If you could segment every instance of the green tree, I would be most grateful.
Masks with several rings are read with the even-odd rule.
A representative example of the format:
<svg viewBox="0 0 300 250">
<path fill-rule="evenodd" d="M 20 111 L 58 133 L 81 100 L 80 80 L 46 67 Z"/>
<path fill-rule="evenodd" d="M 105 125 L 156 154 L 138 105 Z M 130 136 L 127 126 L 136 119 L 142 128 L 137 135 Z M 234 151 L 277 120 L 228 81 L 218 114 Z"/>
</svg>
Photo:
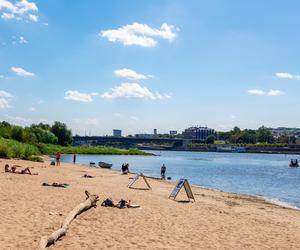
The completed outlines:
<svg viewBox="0 0 300 250">
<path fill-rule="evenodd" d="M 22 142 L 29 143 L 29 144 L 33 144 L 37 142 L 37 138 L 33 132 L 32 132 L 30 128 L 25 128 L 24 130 L 23 128 L 22 138 Z"/>
<path fill-rule="evenodd" d="M 256 131 L 254 130 L 246 129 L 241 132 L 241 134 L 240 139 L 241 143 L 250 144 L 255 144 L 256 142 Z"/>
<path fill-rule="evenodd" d="M 214 144 L 215 138 L 215 136 L 213 135 L 209 135 L 206 139 L 206 143 L 209 144 Z"/>
<path fill-rule="evenodd" d="M 56 121 L 55 122 L 51 127 L 51 131 L 58 139 L 58 144 L 65 146 L 70 145 L 72 142 L 72 135 L 71 130 L 69 130 L 66 125 L 66 124 Z"/>
<path fill-rule="evenodd" d="M 274 136 L 273 138 L 272 133 L 270 129 L 263 126 L 261 127 L 257 130 L 257 141 L 261 143 L 273 143 L 274 141 Z"/>
<path fill-rule="evenodd" d="M 13 126 L 11 130 L 11 139 L 13 139 L 21 142 L 23 138 L 23 128 L 19 126 Z"/>
</svg>

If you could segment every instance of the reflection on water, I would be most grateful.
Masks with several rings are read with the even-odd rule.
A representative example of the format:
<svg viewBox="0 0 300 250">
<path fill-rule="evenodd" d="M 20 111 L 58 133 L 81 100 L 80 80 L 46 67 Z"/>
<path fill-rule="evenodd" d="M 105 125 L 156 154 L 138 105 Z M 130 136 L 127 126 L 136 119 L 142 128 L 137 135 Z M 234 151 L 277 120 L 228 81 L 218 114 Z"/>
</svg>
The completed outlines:
<svg viewBox="0 0 300 250">
<path fill-rule="evenodd" d="M 130 166 L 131 171 L 144 173 L 145 175 L 160 176 L 160 168 L 163 163 L 167 166 L 166 176 L 172 177 L 172 180 L 178 180 L 181 176 L 186 178 L 193 184 L 233 192 L 267 197 L 292 204 L 300 208 L 300 168 L 289 168 L 289 160 L 293 158 L 300 158 L 299 156 L 292 155 L 250 154 L 202 152 L 160 151 L 160 156 L 124 156 L 82 155 L 77 155 L 77 162 L 83 164 L 89 164 L 89 162 L 97 162 L 102 161 L 114 164 L 113 169 L 119 170 L 123 162 L 128 162 Z M 72 155 L 64 155 L 61 160 L 67 162 L 72 162 Z"/>
</svg>

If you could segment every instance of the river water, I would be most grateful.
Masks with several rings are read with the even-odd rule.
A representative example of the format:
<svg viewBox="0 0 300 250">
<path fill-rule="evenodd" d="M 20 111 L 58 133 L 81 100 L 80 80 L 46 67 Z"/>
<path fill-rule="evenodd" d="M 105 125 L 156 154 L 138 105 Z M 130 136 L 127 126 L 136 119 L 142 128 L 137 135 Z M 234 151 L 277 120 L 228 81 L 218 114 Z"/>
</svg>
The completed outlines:
<svg viewBox="0 0 300 250">
<path fill-rule="evenodd" d="M 300 168 L 290 168 L 289 163 L 290 159 L 295 158 L 299 159 L 299 155 L 265 154 L 231 153 L 201 152 L 165 151 L 148 151 L 160 156 L 125 156 L 115 155 L 111 156 L 101 155 L 77 155 L 77 163 L 89 165 L 89 162 L 97 162 L 102 161 L 113 164 L 113 169 L 119 170 L 122 164 L 126 162 L 129 163 L 129 169 L 133 172 L 141 172 L 148 175 L 160 177 L 160 168 L 163 163 L 167 168 L 166 175 L 171 177 L 174 182 L 182 177 L 187 178 L 191 184 L 225 191 L 258 196 L 270 199 L 274 202 L 281 203 L 284 205 L 300 208 Z M 72 162 L 72 155 L 62 155 L 62 161 L 67 162 Z"/>
</svg>

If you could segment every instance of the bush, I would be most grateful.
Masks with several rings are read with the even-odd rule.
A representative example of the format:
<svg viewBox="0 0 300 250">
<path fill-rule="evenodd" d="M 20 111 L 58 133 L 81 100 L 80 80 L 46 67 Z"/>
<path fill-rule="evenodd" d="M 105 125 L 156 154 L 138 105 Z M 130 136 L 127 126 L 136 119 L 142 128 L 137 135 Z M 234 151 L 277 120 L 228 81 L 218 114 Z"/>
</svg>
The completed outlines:
<svg viewBox="0 0 300 250">
<path fill-rule="evenodd" d="M 35 155 L 31 155 L 28 159 L 28 160 L 38 162 L 44 162 L 43 158 L 40 156 Z"/>
<path fill-rule="evenodd" d="M 9 139 L 2 139 L 4 138 L 0 139 L 0 157 L 5 158 L 16 158 L 28 160 L 31 156 L 36 155 L 40 155 L 40 153 L 39 149 L 35 146 L 29 144 L 21 143 L 17 141 Z"/>
<path fill-rule="evenodd" d="M 10 155 L 10 151 L 8 146 L 7 145 L 3 145 L 1 142 L 0 147 L 0 158 L 8 158 L 12 157 Z"/>
</svg>

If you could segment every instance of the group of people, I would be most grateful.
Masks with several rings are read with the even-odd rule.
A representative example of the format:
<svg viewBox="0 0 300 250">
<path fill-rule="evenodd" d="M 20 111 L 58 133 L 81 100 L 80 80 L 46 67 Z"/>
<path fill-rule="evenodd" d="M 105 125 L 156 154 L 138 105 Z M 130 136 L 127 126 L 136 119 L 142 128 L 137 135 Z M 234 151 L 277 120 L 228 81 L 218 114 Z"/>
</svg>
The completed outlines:
<svg viewBox="0 0 300 250">
<path fill-rule="evenodd" d="M 57 152 L 55 157 L 56 161 L 56 165 L 59 166 L 60 166 L 61 155 L 60 152 Z M 73 164 L 76 164 L 76 158 L 77 158 L 76 154 L 73 154 Z"/>
<path fill-rule="evenodd" d="M 127 163 L 123 163 L 121 167 L 122 174 L 128 174 L 129 172 L 129 164 Z M 161 179 L 165 180 L 166 178 L 166 167 L 164 163 L 161 167 Z"/>
</svg>

